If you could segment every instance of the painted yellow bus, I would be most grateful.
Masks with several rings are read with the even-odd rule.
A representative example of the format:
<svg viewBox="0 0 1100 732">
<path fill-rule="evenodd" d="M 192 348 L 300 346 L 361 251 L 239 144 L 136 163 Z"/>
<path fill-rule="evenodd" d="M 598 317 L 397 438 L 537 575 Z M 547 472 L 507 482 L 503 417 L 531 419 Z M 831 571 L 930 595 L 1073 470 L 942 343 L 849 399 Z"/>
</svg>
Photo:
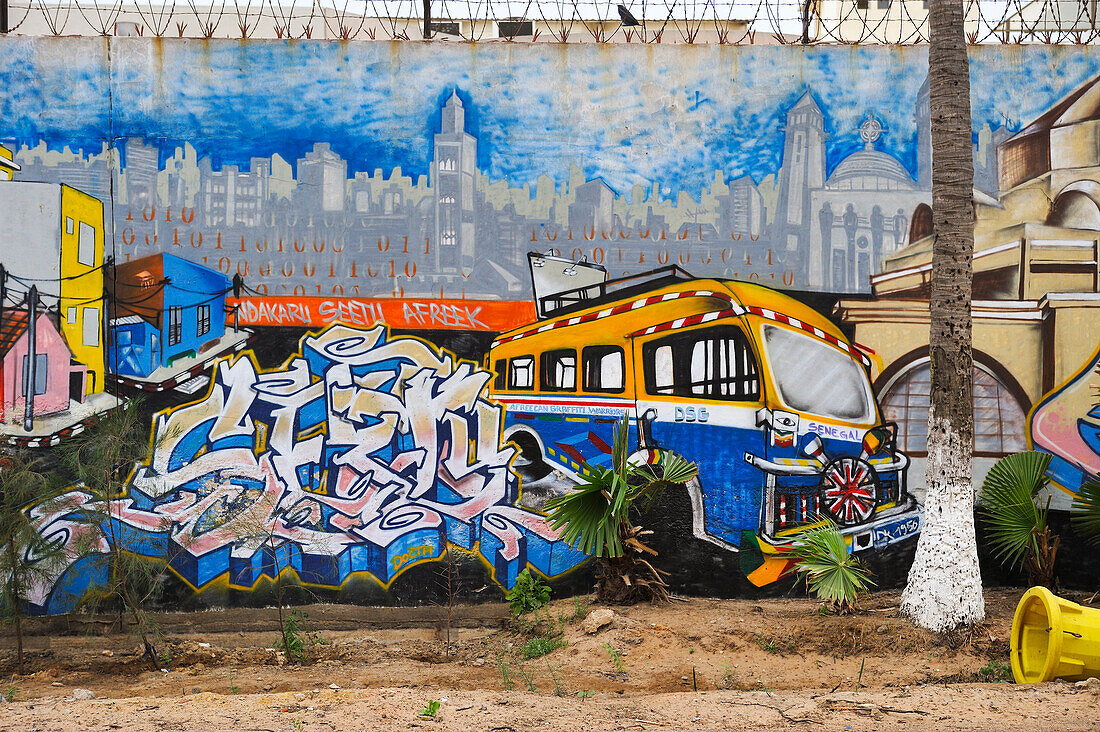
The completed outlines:
<svg viewBox="0 0 1100 732">
<path fill-rule="evenodd" d="M 496 374 L 488 396 L 506 407 L 503 438 L 520 450 L 513 466 L 521 476 L 525 501 L 530 503 L 567 489 L 592 465 L 610 466 L 613 425 L 625 414 L 630 419 L 633 459 L 652 459 L 663 449 L 697 462 L 700 477 L 689 486 L 694 536 L 728 551 L 741 551 L 748 540 L 765 556 L 760 571 L 748 577 L 759 585 L 775 580 L 787 567 L 783 556 L 806 528 L 829 518 L 843 529 L 852 552 L 896 543 L 920 532 L 919 506 L 906 490 L 907 457 L 896 449 L 895 426 L 883 423 L 868 376 L 869 355 L 849 342 L 833 323 L 810 307 L 776 290 L 748 282 L 694 278 L 674 266 L 643 274 L 605 281 L 541 298 L 537 309 L 544 319 L 501 335 L 492 344 L 486 364 Z"/>
</svg>

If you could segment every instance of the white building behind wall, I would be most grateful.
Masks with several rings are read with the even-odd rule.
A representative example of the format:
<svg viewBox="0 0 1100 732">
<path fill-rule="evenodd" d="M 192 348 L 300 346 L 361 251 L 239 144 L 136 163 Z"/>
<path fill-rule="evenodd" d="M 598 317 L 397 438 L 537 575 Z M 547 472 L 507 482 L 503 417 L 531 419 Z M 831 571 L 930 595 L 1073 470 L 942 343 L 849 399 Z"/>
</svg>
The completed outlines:
<svg viewBox="0 0 1100 732">
<path fill-rule="evenodd" d="M 970 43 L 987 43 L 1070 42 L 1095 41 L 1100 29 L 1097 25 L 1097 0 L 965 0 L 965 32 Z M 816 41 L 913 44 L 929 42 L 929 0 L 818 0 L 810 28 L 810 37 Z"/>
<path fill-rule="evenodd" d="M 9 6 L 13 35 L 91 35 L 242 38 L 271 39 L 281 38 L 387 40 L 420 40 L 424 38 L 422 0 L 392 0 L 336 2 L 329 0 L 271 0 L 257 3 L 240 0 L 219 3 L 139 2 L 132 0 L 111 3 L 100 0 L 13 0 Z M 449 0 L 431 0 L 432 37 L 437 40 L 639 43 L 643 41 L 667 43 L 747 43 L 753 17 L 761 17 L 758 3 L 729 0 L 689 6 L 674 0 L 657 3 L 623 0 L 640 25 L 626 28 L 621 24 L 615 2 L 580 2 L 500 0 L 472 3 Z M 751 42 L 767 44 L 776 42 L 769 26 L 753 37 Z"/>
</svg>

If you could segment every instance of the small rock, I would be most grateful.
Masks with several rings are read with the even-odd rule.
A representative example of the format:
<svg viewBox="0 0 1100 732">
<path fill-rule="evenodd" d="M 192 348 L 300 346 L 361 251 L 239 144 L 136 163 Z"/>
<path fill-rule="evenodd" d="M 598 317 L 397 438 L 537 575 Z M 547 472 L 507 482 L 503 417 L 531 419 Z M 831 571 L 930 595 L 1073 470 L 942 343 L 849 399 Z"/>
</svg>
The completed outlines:
<svg viewBox="0 0 1100 732">
<path fill-rule="evenodd" d="M 189 690 L 191 694 L 197 694 L 201 693 L 201 689 L 198 687 L 193 687 Z"/>
<path fill-rule="evenodd" d="M 329 689 L 334 690 L 338 690 L 342 687 L 338 685 L 334 683 L 333 683 L 329 685 Z"/>
<path fill-rule="evenodd" d="M 192 670 L 198 672 L 205 671 L 205 665 L 200 662 L 193 665 Z"/>
<path fill-rule="evenodd" d="M 109 657 L 113 657 L 114 653 L 110 650 L 103 650 L 101 653 L 102 656 Z"/>
<path fill-rule="evenodd" d="M 1086 680 L 1076 682 L 1074 686 L 1079 689 L 1086 690 L 1095 695 L 1100 695 L 1100 679 L 1095 677 L 1091 677 Z"/>
<path fill-rule="evenodd" d="M 602 628 L 611 624 L 615 617 L 615 613 L 611 610 L 607 608 L 601 608 L 592 611 L 587 615 L 582 624 L 585 633 L 590 635 L 595 634 Z"/>
<path fill-rule="evenodd" d="M 473 665 L 477 667 L 481 667 L 485 665 L 485 659 L 482 657 L 478 657 L 473 663 Z"/>
<path fill-rule="evenodd" d="M 888 624 L 881 624 L 877 627 L 876 632 L 881 635 L 887 634 L 889 630 Z"/>
<path fill-rule="evenodd" d="M 203 648 L 207 649 L 211 647 L 210 643 L 203 642 L 199 642 L 197 645 L 201 648 Z"/>
<path fill-rule="evenodd" d="M 688 678 L 685 674 L 684 676 L 681 676 L 681 680 L 686 682 L 687 680 L 688 682 Z"/>
<path fill-rule="evenodd" d="M 71 698 L 75 700 L 88 700 L 95 699 L 96 695 L 90 690 L 82 688 L 75 688 L 72 693 Z"/>
</svg>

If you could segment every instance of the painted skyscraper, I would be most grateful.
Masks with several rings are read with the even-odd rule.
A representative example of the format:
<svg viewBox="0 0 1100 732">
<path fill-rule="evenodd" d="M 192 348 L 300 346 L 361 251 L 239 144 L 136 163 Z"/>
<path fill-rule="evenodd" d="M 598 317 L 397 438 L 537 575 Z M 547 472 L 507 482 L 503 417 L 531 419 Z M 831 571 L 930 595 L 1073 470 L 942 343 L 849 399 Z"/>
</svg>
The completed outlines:
<svg viewBox="0 0 1100 732">
<path fill-rule="evenodd" d="M 811 212 L 810 207 L 810 190 L 823 188 L 826 172 L 824 119 L 821 109 L 808 91 L 788 112 L 785 131 L 783 162 L 779 175 L 779 193 L 776 224 L 777 230 L 776 244 L 787 251 L 798 251 L 809 233 Z"/>
<path fill-rule="evenodd" d="M 477 140 L 465 131 L 465 107 L 455 91 L 443 108 L 441 130 L 434 137 L 434 158 L 431 168 L 432 184 L 435 195 L 435 241 L 437 245 L 437 262 L 443 271 L 455 271 L 473 265 L 475 240 L 477 228 L 475 200 Z"/>
</svg>

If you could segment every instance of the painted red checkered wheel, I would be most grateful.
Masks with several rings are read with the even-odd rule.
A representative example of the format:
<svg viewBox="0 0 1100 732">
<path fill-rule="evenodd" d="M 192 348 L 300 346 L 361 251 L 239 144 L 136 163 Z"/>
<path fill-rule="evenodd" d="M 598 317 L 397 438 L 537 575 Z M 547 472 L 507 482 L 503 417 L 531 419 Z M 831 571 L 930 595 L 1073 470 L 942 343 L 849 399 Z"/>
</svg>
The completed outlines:
<svg viewBox="0 0 1100 732">
<path fill-rule="evenodd" d="M 878 491 L 878 479 L 872 467 L 860 458 L 845 457 L 834 460 L 825 467 L 824 474 L 823 508 L 838 524 L 846 526 L 856 525 L 864 522 L 872 516 L 877 501 Z"/>
</svg>

